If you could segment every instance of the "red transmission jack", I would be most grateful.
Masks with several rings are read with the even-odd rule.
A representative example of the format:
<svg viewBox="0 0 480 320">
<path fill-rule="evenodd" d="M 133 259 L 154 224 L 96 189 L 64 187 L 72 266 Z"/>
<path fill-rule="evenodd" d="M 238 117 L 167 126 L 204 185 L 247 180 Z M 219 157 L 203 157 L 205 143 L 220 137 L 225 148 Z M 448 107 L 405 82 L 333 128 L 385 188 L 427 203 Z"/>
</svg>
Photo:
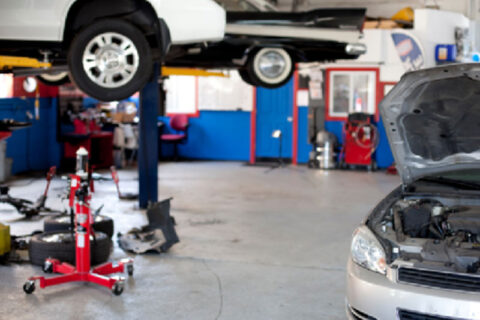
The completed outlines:
<svg viewBox="0 0 480 320">
<path fill-rule="evenodd" d="M 43 270 L 48 273 L 58 273 L 62 275 L 50 278 L 46 278 L 42 276 L 36 276 L 29 278 L 27 282 L 23 285 L 23 290 L 28 294 L 32 293 L 35 289 L 35 281 L 39 281 L 40 288 L 52 286 L 70 282 L 92 282 L 110 289 L 116 295 L 120 295 L 123 291 L 125 278 L 119 276 L 109 277 L 107 275 L 115 273 L 124 273 L 126 268 L 129 275 L 133 275 L 133 259 L 127 259 L 121 260 L 116 266 L 111 263 L 106 263 L 95 268 L 91 269 L 90 252 L 90 237 L 93 233 L 91 227 L 93 220 L 89 204 L 91 197 L 89 193 L 88 152 L 82 147 L 77 152 L 77 171 L 75 175 L 71 175 L 70 196 L 70 207 L 75 206 L 75 227 L 76 249 L 76 266 L 61 262 L 55 259 L 46 259 Z"/>
</svg>

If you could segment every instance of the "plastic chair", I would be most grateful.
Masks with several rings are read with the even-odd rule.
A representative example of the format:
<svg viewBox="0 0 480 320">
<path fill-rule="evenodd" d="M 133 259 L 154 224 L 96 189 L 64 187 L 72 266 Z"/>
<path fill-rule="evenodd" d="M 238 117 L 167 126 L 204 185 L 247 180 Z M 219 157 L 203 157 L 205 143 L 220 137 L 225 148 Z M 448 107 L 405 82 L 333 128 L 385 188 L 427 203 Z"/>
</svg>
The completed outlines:
<svg viewBox="0 0 480 320">
<path fill-rule="evenodd" d="M 188 116 L 182 114 L 180 115 L 174 115 L 170 120 L 170 128 L 179 133 L 167 134 L 162 134 L 161 139 L 162 143 L 170 143 L 174 144 L 174 159 L 177 160 L 178 158 L 178 144 L 183 143 L 187 140 L 187 130 L 189 125 L 188 122 Z"/>
</svg>

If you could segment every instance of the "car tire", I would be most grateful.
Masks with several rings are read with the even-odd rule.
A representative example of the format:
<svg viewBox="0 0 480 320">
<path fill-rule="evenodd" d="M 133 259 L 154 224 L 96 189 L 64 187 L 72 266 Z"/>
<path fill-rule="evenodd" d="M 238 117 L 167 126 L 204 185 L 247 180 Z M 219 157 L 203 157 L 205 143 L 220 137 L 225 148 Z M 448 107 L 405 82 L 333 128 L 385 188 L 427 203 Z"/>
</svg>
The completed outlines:
<svg viewBox="0 0 480 320">
<path fill-rule="evenodd" d="M 245 69 L 239 69 L 238 72 L 242 80 L 246 83 L 253 86 L 258 86 L 258 84 L 256 84 L 250 76 L 249 71 Z"/>
<path fill-rule="evenodd" d="M 59 86 L 65 84 L 70 83 L 70 80 L 68 72 L 58 72 L 60 73 L 50 74 L 45 74 L 37 75 L 36 78 L 42 82 L 44 84 L 50 86 Z"/>
<path fill-rule="evenodd" d="M 252 82 L 260 86 L 268 88 L 277 88 L 286 84 L 290 79 L 293 74 L 295 67 L 294 61 L 290 55 L 285 49 L 279 48 L 262 48 L 254 53 L 247 63 L 247 67 L 246 69 Z M 270 68 L 268 68 L 268 63 L 272 64 Z"/>
<path fill-rule="evenodd" d="M 93 23 L 85 28 L 76 35 L 71 44 L 68 55 L 68 63 L 73 82 L 83 91 L 92 97 L 102 101 L 108 101 L 121 100 L 129 97 L 142 88 L 151 77 L 153 66 L 151 49 L 143 33 L 135 26 L 121 19 L 104 19 Z"/>
<path fill-rule="evenodd" d="M 29 255 L 31 263 L 35 265 L 43 266 L 46 258 L 56 259 L 62 262 L 66 262 L 71 264 L 75 264 L 75 236 L 69 232 L 61 232 L 57 233 L 43 233 L 32 236 L 29 245 Z M 95 234 L 95 239 L 90 241 L 91 247 L 91 261 L 92 265 L 97 265 L 106 262 L 109 258 L 112 247 L 112 242 L 106 234 L 97 232 Z"/>
<path fill-rule="evenodd" d="M 44 232 L 60 232 L 69 231 L 70 225 L 70 215 L 62 215 L 58 216 L 50 217 L 44 219 Z M 114 231 L 114 223 L 112 219 L 106 216 L 102 215 L 98 215 L 94 217 L 94 222 L 92 225 L 93 229 L 97 232 L 102 232 L 106 234 L 110 238 L 112 238 Z"/>
</svg>

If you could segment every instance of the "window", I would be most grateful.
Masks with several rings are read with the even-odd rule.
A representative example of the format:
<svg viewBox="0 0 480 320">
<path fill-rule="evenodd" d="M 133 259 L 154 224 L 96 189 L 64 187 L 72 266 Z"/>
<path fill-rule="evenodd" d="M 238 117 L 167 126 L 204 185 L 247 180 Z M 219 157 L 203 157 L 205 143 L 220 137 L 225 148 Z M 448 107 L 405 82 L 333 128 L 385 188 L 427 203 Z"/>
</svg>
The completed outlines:
<svg viewBox="0 0 480 320">
<path fill-rule="evenodd" d="M 372 71 L 330 71 L 329 88 L 329 115 L 333 117 L 346 117 L 351 113 L 359 112 L 371 114 L 375 114 L 376 110 L 375 100 L 376 94 L 376 74 Z"/>
<path fill-rule="evenodd" d="M 199 77 L 199 83 L 198 92 L 199 110 L 232 111 L 236 111 L 240 110 L 245 111 L 249 111 L 253 110 L 254 92 L 254 88 L 243 81 L 238 73 L 238 72 L 233 71 L 229 73 L 229 77 Z"/>
<path fill-rule="evenodd" d="M 166 92 L 166 114 L 196 114 L 197 110 L 196 97 L 196 77 L 192 76 L 171 76 L 164 81 L 164 88 Z"/>
</svg>

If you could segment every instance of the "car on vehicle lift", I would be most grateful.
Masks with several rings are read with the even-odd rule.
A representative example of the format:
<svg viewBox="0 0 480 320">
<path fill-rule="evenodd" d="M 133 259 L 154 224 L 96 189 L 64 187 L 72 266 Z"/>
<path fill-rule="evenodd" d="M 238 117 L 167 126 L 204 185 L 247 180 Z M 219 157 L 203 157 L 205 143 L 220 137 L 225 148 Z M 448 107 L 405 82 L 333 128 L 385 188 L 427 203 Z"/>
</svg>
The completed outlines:
<svg viewBox="0 0 480 320">
<path fill-rule="evenodd" d="M 365 17 L 365 9 L 321 9 L 305 12 L 280 12 L 273 6 L 264 0 L 217 0 L 227 11 L 227 24 L 225 38 L 220 42 L 209 42 L 202 44 L 173 46 L 166 59 L 167 66 L 237 69 L 244 81 L 252 85 L 270 88 L 280 87 L 289 81 L 294 71 L 296 62 L 313 62 L 332 61 L 340 59 L 355 59 L 366 51 L 365 45 L 359 42 Z"/>
<path fill-rule="evenodd" d="M 349 319 L 480 319 L 480 66 L 476 64 L 458 64 L 416 71 L 405 74 L 379 105 L 380 112 L 399 173 L 403 183 L 379 203 L 353 235 L 347 270 L 347 314 Z"/>
<path fill-rule="evenodd" d="M 143 87 L 152 74 L 154 61 L 163 61 L 171 44 L 198 43 L 223 39 L 226 21 L 224 9 L 212 0 L 82 0 L 18 1 L 0 0 L 0 54 L 6 55 L 25 56 L 46 60 L 61 67 L 68 63 L 71 78 L 78 87 L 89 95 L 104 101 L 119 100 L 130 96 Z M 63 81 L 67 78 L 56 70 L 57 75 L 43 77 L 43 81 Z M 2 70 L 9 73 L 13 70 Z"/>
</svg>

